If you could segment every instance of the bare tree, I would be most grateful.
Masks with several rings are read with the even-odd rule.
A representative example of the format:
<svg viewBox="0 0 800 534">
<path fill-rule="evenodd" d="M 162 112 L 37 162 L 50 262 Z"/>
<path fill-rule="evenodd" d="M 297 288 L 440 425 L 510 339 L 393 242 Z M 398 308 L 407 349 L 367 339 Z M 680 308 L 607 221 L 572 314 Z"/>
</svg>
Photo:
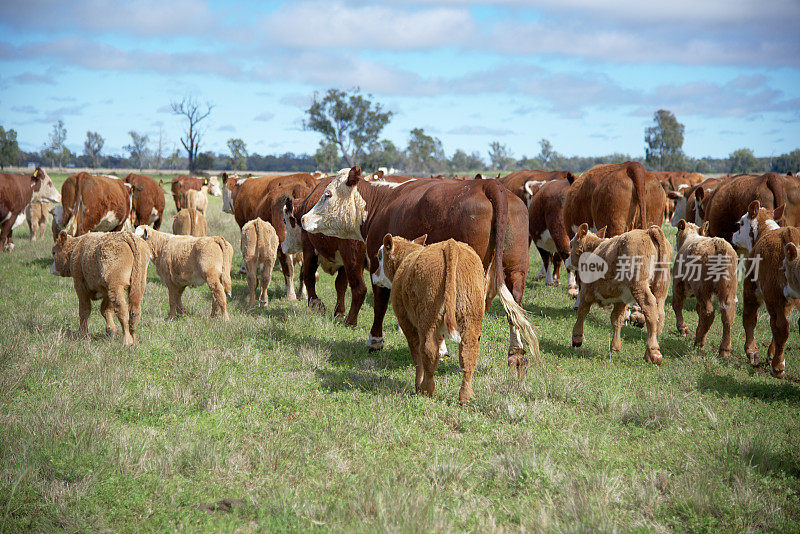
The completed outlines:
<svg viewBox="0 0 800 534">
<path fill-rule="evenodd" d="M 92 168 L 97 168 L 99 165 L 99 157 L 105 141 L 103 137 L 98 132 L 87 131 L 86 138 L 84 145 L 84 154 L 90 158 Z"/>
<path fill-rule="evenodd" d="M 188 155 L 189 169 L 193 173 L 197 167 L 197 157 L 202 136 L 198 126 L 201 121 L 209 116 L 214 106 L 207 102 L 204 110 L 195 98 L 187 96 L 182 99 L 183 100 L 170 102 L 170 106 L 173 114 L 185 117 L 188 122 L 187 128 L 184 135 L 180 140 Z"/>
<path fill-rule="evenodd" d="M 124 147 L 125 150 L 129 151 L 132 161 L 139 170 L 143 169 L 146 165 L 149 158 L 149 150 L 147 146 L 150 138 L 146 135 L 137 133 L 136 131 L 130 131 L 129 134 L 131 137 L 131 144 Z"/>
<path fill-rule="evenodd" d="M 162 164 L 164 159 L 164 147 L 163 132 L 163 128 L 159 127 L 159 135 L 157 143 L 154 154 L 154 168 L 161 169 Z"/>
</svg>

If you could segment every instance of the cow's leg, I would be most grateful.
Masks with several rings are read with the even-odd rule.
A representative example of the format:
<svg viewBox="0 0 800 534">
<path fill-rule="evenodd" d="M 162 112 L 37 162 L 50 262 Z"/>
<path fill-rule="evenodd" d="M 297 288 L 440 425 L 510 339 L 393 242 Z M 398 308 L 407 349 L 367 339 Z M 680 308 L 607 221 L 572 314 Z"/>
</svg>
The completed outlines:
<svg viewBox="0 0 800 534">
<path fill-rule="evenodd" d="M 344 266 L 337 269 L 335 280 L 336 302 L 334 310 L 334 319 L 341 319 L 345 317 L 345 299 L 348 282 Z"/>
<path fill-rule="evenodd" d="M 262 307 L 266 307 L 268 303 L 268 288 L 276 259 L 275 255 L 268 257 L 262 268 L 260 283 L 260 304 Z"/>
<path fill-rule="evenodd" d="M 550 262 L 550 252 L 537 246 L 537 249 L 541 257 L 542 261 L 542 267 L 541 265 L 540 270 L 536 275 L 535 280 L 540 280 L 548 278 L 548 273 Z"/>
<path fill-rule="evenodd" d="M 100 310 L 101 310 L 101 314 L 105 320 L 106 324 L 106 334 L 111 335 L 116 333 L 116 327 L 114 323 L 114 315 L 115 311 L 108 293 L 105 293 L 102 298 Z"/>
<path fill-rule="evenodd" d="M 84 286 L 75 280 L 75 287 L 78 297 L 79 305 L 78 309 L 79 315 L 79 332 L 81 336 L 88 337 L 88 320 L 91 313 L 92 304 L 89 292 Z"/>
<path fill-rule="evenodd" d="M 702 349 L 704 348 L 708 332 L 712 325 L 714 320 L 715 312 L 710 294 L 702 297 L 698 296 L 697 299 L 696 310 L 698 314 L 698 326 L 696 332 L 694 343 L 695 347 Z"/>
<path fill-rule="evenodd" d="M 684 319 L 683 314 L 683 308 L 686 297 L 686 287 L 685 283 L 678 280 L 673 280 L 673 288 L 672 305 L 676 318 L 676 327 L 679 334 L 684 337 L 690 334 L 689 328 Z"/>
<path fill-rule="evenodd" d="M 246 276 L 249 292 L 249 306 L 254 307 L 256 304 L 256 291 L 258 287 L 258 275 L 257 262 L 254 258 L 249 261 L 247 261 Z"/>
<path fill-rule="evenodd" d="M 626 304 L 623 302 L 619 302 L 614 304 L 611 314 L 611 319 L 613 334 L 610 346 L 610 351 L 617 351 L 621 350 L 621 329 L 623 325 L 625 317 Z"/>
<path fill-rule="evenodd" d="M 736 309 L 735 295 L 727 299 L 719 299 L 721 311 L 721 317 L 723 328 L 722 338 L 720 343 L 719 352 L 719 357 L 729 357 L 732 351 L 731 332 L 732 325 L 734 321 Z"/>
<path fill-rule="evenodd" d="M 560 286 L 560 269 L 563 261 L 560 254 L 556 253 L 552 256 L 553 263 L 552 274 L 553 283 L 553 287 Z"/>
<path fill-rule="evenodd" d="M 32 211 L 29 205 L 26 211 L 26 218 L 27 224 L 29 228 L 30 236 L 29 236 L 31 241 L 36 241 L 36 232 L 38 229 L 38 221 L 34 220 Z"/>
<path fill-rule="evenodd" d="M 208 284 L 213 296 L 212 310 L 211 315 L 212 318 L 221 313 L 223 320 L 227 321 L 230 320 L 227 310 L 225 291 L 221 279 L 221 275 L 218 273 L 210 273 L 207 279 Z"/>
<path fill-rule="evenodd" d="M 308 296 L 308 290 L 306 285 L 304 281 L 303 272 L 303 258 L 301 253 L 297 253 L 292 255 L 292 259 L 298 265 L 299 269 L 299 277 L 298 281 L 300 288 L 300 300 L 307 300 Z"/>
<path fill-rule="evenodd" d="M 519 331 L 513 324 L 510 318 L 508 318 L 510 336 L 509 341 L 508 359 L 507 362 L 509 371 L 514 378 L 522 379 L 525 377 L 528 367 L 529 362 L 525 352 Z M 523 296 L 525 279 L 525 273 L 517 271 L 506 274 L 506 284 L 510 289 L 514 301 L 521 306 Z"/>
<path fill-rule="evenodd" d="M 123 331 L 123 345 L 126 346 L 134 344 L 129 327 L 130 313 L 129 311 L 124 289 L 120 288 L 109 288 L 109 298 L 114 307 L 114 311 L 119 321 Z"/>
<path fill-rule="evenodd" d="M 572 335 L 572 347 L 580 347 L 584 340 L 583 329 L 584 321 L 590 310 L 591 304 L 590 300 L 587 298 L 578 299 L 578 305 L 575 326 L 574 324 Z"/>
<path fill-rule="evenodd" d="M 382 349 L 384 345 L 382 330 L 383 321 L 387 310 L 391 293 L 389 289 L 377 286 L 373 282 L 374 306 L 374 318 L 367 345 L 370 351 L 374 351 Z"/>
<path fill-rule="evenodd" d="M 416 328 L 408 319 L 405 315 L 402 310 L 396 310 L 398 323 L 406 338 L 408 343 L 409 349 L 415 369 L 415 393 L 419 394 L 421 390 L 421 386 L 424 373 L 424 368 L 422 362 L 422 356 L 420 350 L 420 335 Z"/>
<path fill-rule="evenodd" d="M 576 274 L 575 276 L 575 271 L 569 269 L 568 274 L 568 295 L 573 298 L 577 298 L 579 294 L 579 289 Z"/>
<path fill-rule="evenodd" d="M 791 307 L 790 303 L 786 303 L 782 306 L 776 305 L 767 310 L 770 312 L 770 322 L 773 338 L 770 350 L 774 349 L 772 356 L 770 371 L 771 375 L 777 378 L 785 378 L 785 366 L 784 351 L 789 332 L 788 317 Z"/>
<path fill-rule="evenodd" d="M 359 313 L 366 296 L 367 290 L 363 275 L 363 263 L 361 258 L 356 257 L 352 254 L 344 258 L 345 263 L 344 267 L 351 293 L 351 305 L 345 323 L 351 326 L 356 326 Z"/>
<path fill-rule="evenodd" d="M 465 334 L 459 347 L 459 363 L 463 373 L 461 387 L 459 393 L 459 402 L 465 402 L 474 397 L 474 393 L 472 385 L 472 378 L 477 364 L 477 360 L 480 348 L 479 342 L 481 323 L 475 319 L 475 324 L 471 324 L 467 326 Z"/>
<path fill-rule="evenodd" d="M 176 319 L 177 317 L 178 313 L 183 313 L 182 307 L 180 303 L 180 299 L 183 289 L 168 281 L 166 284 L 168 290 L 169 306 L 169 310 L 168 319 Z"/>
<path fill-rule="evenodd" d="M 749 279 L 745 279 L 743 285 L 743 310 L 742 319 L 745 332 L 745 343 L 744 350 L 750 364 L 755 366 L 759 359 L 759 353 L 754 336 L 759 305 L 758 297 L 756 291 L 755 283 Z"/>
<path fill-rule="evenodd" d="M 421 391 L 433 398 L 435 390 L 434 375 L 439 362 L 438 353 L 438 348 L 443 338 L 437 335 L 435 331 L 429 331 L 424 333 L 420 332 L 421 357 L 424 373 L 420 387 Z"/>
<path fill-rule="evenodd" d="M 278 253 L 278 258 L 285 281 L 285 298 L 291 301 L 296 301 L 296 297 L 293 277 L 294 275 L 294 265 L 291 256 L 284 254 L 279 248 Z"/>
<path fill-rule="evenodd" d="M 658 301 L 648 286 L 643 287 L 639 286 L 630 288 L 633 296 L 641 308 L 645 318 L 648 335 L 645 357 L 646 360 L 660 366 L 662 360 L 662 356 L 658 342 L 658 328 L 659 322 Z"/>
<path fill-rule="evenodd" d="M 325 313 L 325 308 L 324 304 L 318 296 L 316 292 L 316 275 L 319 258 L 312 246 L 304 240 L 303 243 L 303 261 L 302 274 L 304 283 L 308 291 L 308 304 L 309 308 Z"/>
<path fill-rule="evenodd" d="M 138 298 L 130 298 L 131 296 L 129 293 L 129 329 L 133 345 L 137 343 L 137 337 L 136 333 L 138 325 L 140 322 L 142 313 L 141 310 L 141 301 L 144 294 L 140 294 Z"/>
</svg>

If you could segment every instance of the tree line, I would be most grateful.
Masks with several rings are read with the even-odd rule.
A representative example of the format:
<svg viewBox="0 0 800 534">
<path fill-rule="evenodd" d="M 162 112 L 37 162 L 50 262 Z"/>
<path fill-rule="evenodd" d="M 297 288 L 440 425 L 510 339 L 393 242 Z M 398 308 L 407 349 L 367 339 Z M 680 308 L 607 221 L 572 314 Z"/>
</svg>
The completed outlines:
<svg viewBox="0 0 800 534">
<path fill-rule="evenodd" d="M 357 164 L 366 169 L 394 168 L 410 174 L 466 174 L 478 172 L 505 172 L 524 169 L 563 170 L 582 172 L 597 164 L 637 160 L 652 170 L 684 170 L 704 173 L 793 172 L 800 170 L 800 149 L 774 157 L 756 157 L 750 148 L 738 148 L 726 158 L 691 158 L 682 151 L 685 128 L 669 110 L 655 111 L 652 125 L 644 129 L 645 154 L 643 158 L 619 153 L 597 156 L 565 156 L 556 151 L 551 142 L 543 137 L 538 143 L 538 154 L 517 157 L 503 144 L 496 140 L 489 144 L 485 158 L 478 150 L 471 153 L 458 149 L 449 157 L 445 154 L 441 140 L 419 128 L 411 129 L 405 149 L 398 147 L 393 141 L 379 137 L 394 114 L 356 89 L 348 91 L 331 89 L 322 95 L 316 93 L 305 115 L 304 128 L 318 133 L 323 137 L 314 155 L 286 153 L 272 156 L 250 153 L 244 140 L 234 137 L 226 141 L 227 152 L 201 151 L 203 136 L 202 122 L 212 114 L 214 106 L 210 103 L 201 104 L 194 96 L 170 102 L 170 111 L 183 119 L 185 127 L 180 142 L 182 149 L 176 145 L 168 148 L 161 129 L 157 138 L 133 130 L 128 132 L 130 143 L 123 147 L 127 155 L 104 154 L 105 139 L 97 131 L 86 131 L 82 154 L 75 154 L 66 147 L 67 131 L 62 119 L 56 122 L 40 151 L 26 152 L 19 149 L 16 130 L 0 128 L 0 168 L 34 163 L 57 167 L 188 169 L 193 172 L 202 170 L 283 171 L 299 172 L 318 169 L 328 172 Z"/>
</svg>

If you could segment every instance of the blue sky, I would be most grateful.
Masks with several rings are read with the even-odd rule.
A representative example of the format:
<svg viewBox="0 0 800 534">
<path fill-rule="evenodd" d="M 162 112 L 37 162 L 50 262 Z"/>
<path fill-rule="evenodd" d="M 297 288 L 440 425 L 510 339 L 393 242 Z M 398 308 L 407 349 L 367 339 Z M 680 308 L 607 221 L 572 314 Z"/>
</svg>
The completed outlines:
<svg viewBox="0 0 800 534">
<path fill-rule="evenodd" d="M 569 155 L 596 155 L 619 152 L 637 155 L 644 153 L 643 132 L 657 108 L 671 109 L 686 126 L 684 149 L 688 155 L 723 157 L 739 147 L 752 147 L 758 155 L 780 154 L 800 146 L 800 3 L 796 0 L 724 0 L 653 2 L 626 0 L 459 1 L 453 0 L 366 2 L 351 0 L 234 3 L 196 0 L 74 0 L 63 2 L 5 0 L 0 5 L 0 124 L 17 129 L 23 150 L 40 149 L 56 119 L 64 119 L 70 149 L 81 153 L 86 130 L 96 130 L 106 138 L 105 153 L 121 153 L 132 129 L 156 138 L 162 129 L 167 148 L 178 147 L 182 123 L 166 110 L 170 101 L 189 94 L 216 106 L 205 125 L 204 148 L 222 152 L 229 137 L 244 138 L 249 150 L 260 153 L 315 152 L 320 137 L 301 128 L 304 111 L 315 91 L 358 86 L 396 114 L 383 135 L 404 148 L 411 128 L 420 127 L 441 139 L 449 156 L 457 147 L 486 154 L 489 142 L 499 139 L 517 157 L 538 154 L 538 139 L 548 138 L 559 152 Z"/>
</svg>

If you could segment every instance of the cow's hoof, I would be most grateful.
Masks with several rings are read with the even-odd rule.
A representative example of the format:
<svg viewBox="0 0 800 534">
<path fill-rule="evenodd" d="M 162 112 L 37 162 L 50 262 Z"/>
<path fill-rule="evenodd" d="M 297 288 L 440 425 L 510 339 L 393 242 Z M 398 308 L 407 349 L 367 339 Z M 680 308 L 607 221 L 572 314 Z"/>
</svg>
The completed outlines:
<svg viewBox="0 0 800 534">
<path fill-rule="evenodd" d="M 690 335 L 690 331 L 688 327 L 684 325 L 678 328 L 678 334 L 683 337 L 686 337 Z"/>
<path fill-rule="evenodd" d="M 577 348 L 577 347 L 581 347 L 583 342 L 583 337 L 577 337 L 573 336 L 572 341 L 572 347 Z"/>
<path fill-rule="evenodd" d="M 308 300 L 308 306 L 312 311 L 319 312 L 324 314 L 326 310 L 324 303 L 318 298 Z"/>
<path fill-rule="evenodd" d="M 263 308 L 266 308 L 268 305 L 268 301 L 266 300 L 259 300 L 259 306 Z"/>
<path fill-rule="evenodd" d="M 373 337 L 371 334 L 368 340 L 367 345 L 369 352 L 372 352 L 380 350 L 384 347 L 384 337 Z"/>
<path fill-rule="evenodd" d="M 750 364 L 750 365 L 755 366 L 757 365 L 759 361 L 760 355 L 759 351 L 756 351 L 752 352 L 747 352 L 747 357 Z"/>
<path fill-rule="evenodd" d="M 770 368 L 770 375 L 776 378 L 781 379 L 785 378 L 785 369 L 781 369 L 777 370 L 775 368 L 771 367 Z"/>
<path fill-rule="evenodd" d="M 336 311 L 338 312 L 334 312 L 334 314 L 333 319 L 337 321 L 343 321 L 345 318 L 345 314 L 342 312 Z"/>
<path fill-rule="evenodd" d="M 569 287 L 571 288 L 568 288 L 568 295 L 569 297 L 577 299 L 579 294 L 579 292 L 578 288 L 573 287 Z"/>
<path fill-rule="evenodd" d="M 645 360 L 650 362 L 656 365 L 660 365 L 663 358 L 661 353 L 657 350 L 653 350 L 645 355 Z"/>
<path fill-rule="evenodd" d="M 720 349 L 718 354 L 720 358 L 729 358 L 731 355 L 731 349 Z"/>
<path fill-rule="evenodd" d="M 523 350 L 516 349 L 509 352 L 508 361 L 508 367 L 510 375 L 514 378 L 521 380 L 526 376 L 529 362 Z"/>
<path fill-rule="evenodd" d="M 643 328 L 646 323 L 645 318 L 642 312 L 636 311 L 632 311 L 628 319 L 628 323 L 639 328 Z"/>
<path fill-rule="evenodd" d="M 288 301 L 293 302 L 297 300 L 297 296 L 293 293 L 287 293 L 285 296 L 285 297 Z"/>
</svg>

